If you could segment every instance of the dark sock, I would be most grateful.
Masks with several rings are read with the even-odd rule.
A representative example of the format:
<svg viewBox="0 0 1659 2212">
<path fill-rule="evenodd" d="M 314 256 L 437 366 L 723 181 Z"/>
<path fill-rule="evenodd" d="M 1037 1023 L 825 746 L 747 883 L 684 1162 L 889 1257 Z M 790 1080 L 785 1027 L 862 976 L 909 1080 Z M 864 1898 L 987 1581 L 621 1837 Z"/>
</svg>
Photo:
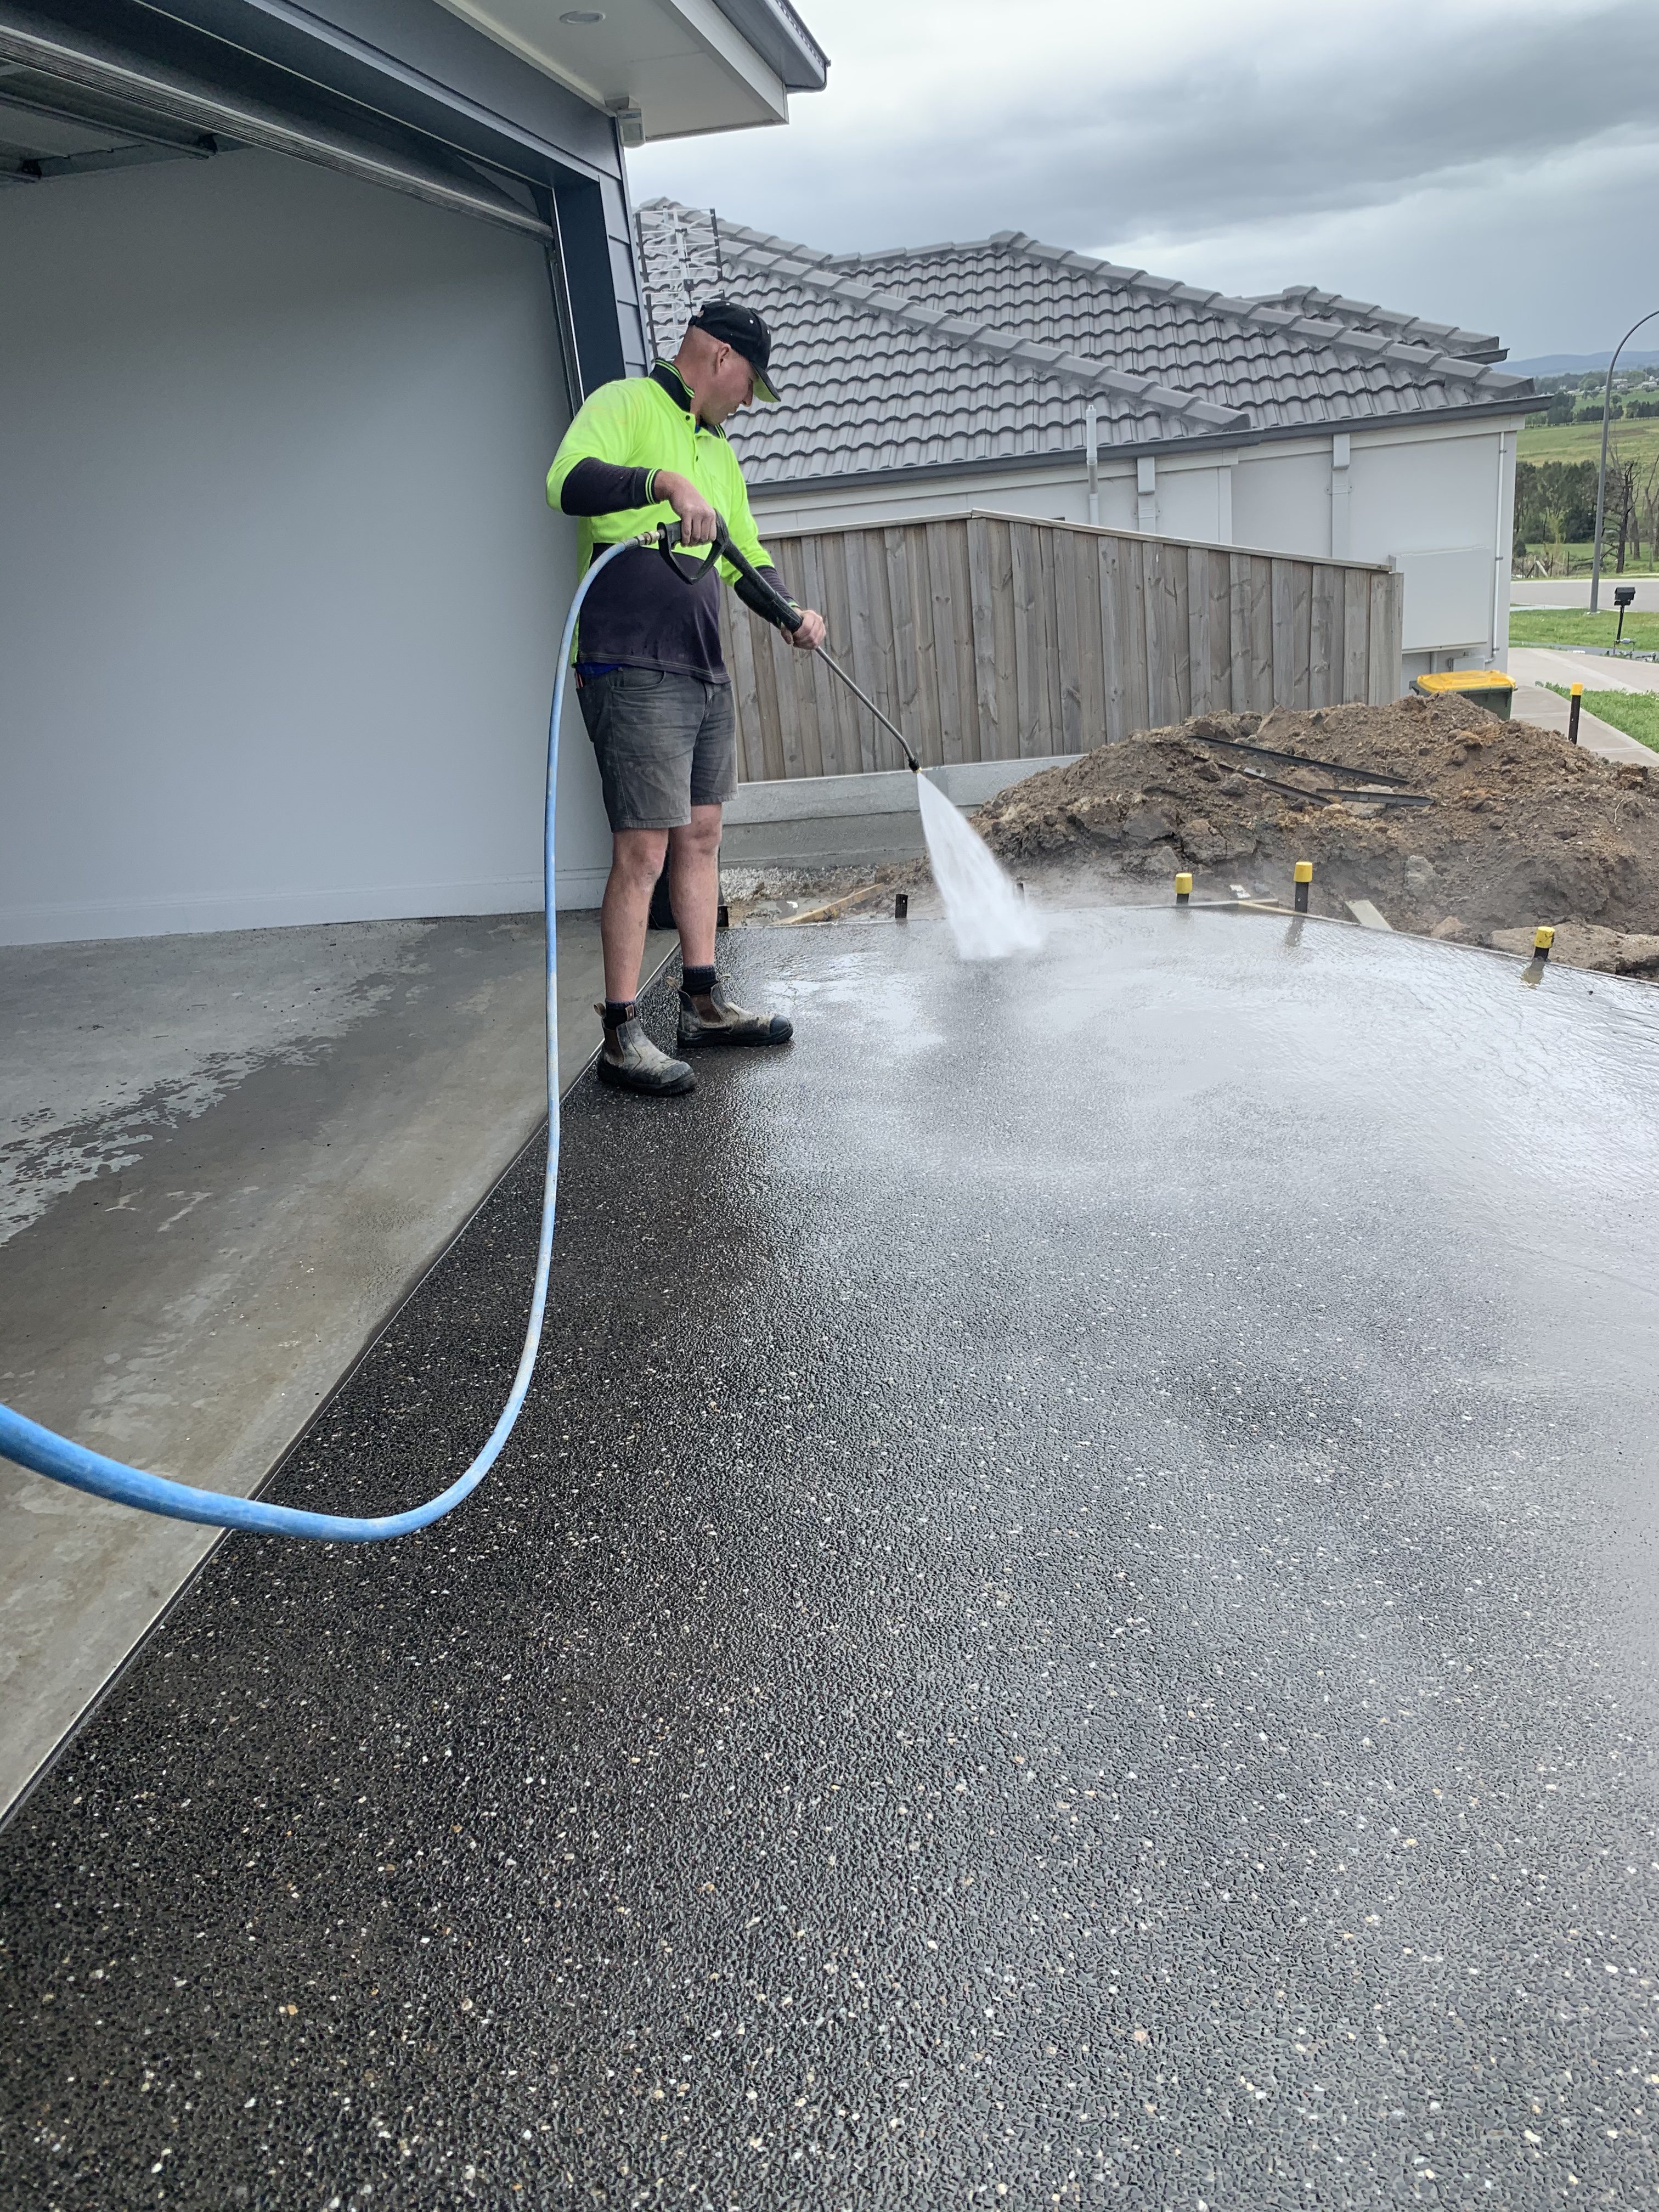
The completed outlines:
<svg viewBox="0 0 1659 2212">
<path fill-rule="evenodd" d="M 635 1002 L 616 1002 L 606 1000 L 602 1018 L 603 1025 L 608 1031 L 618 1028 L 635 1014 Z"/>
<path fill-rule="evenodd" d="M 717 968 L 713 964 L 706 966 L 685 966 L 683 969 L 681 990 L 692 998 L 710 995 L 715 988 L 717 981 Z"/>
</svg>

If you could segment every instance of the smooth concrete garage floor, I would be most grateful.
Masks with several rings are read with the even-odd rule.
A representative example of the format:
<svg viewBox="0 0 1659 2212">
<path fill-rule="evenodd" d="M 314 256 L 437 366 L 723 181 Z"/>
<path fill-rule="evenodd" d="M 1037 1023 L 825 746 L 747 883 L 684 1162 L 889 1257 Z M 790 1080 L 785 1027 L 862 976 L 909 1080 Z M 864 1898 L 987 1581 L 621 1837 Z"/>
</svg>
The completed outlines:
<svg viewBox="0 0 1659 2212">
<path fill-rule="evenodd" d="M 707 1062 L 695 1097 L 652 1107 L 579 1085 L 569 1103 L 550 1341 L 520 1430 L 489 1483 L 448 1521 L 392 1548 L 326 1549 L 231 1537 L 5 1833 L 7 2207 L 749 2207 L 1636 2205 L 1654 2193 L 1656 1960 L 1654 1340 L 1659 997 L 1650 988 L 1407 939 L 1251 915 L 1138 911 L 1074 916 L 1024 966 L 964 968 L 930 922 L 733 935 L 733 977 L 796 1017 L 789 1051 Z M 526 1161 L 422 1286 L 276 1479 L 291 1503 L 379 1510 L 426 1495 L 483 1437 L 512 1371 L 536 1231 L 538 1170 Z"/>
<path fill-rule="evenodd" d="M 535 915 L 374 923 L 0 950 L 0 1399 L 95 1448 L 196 1485 L 244 1493 L 255 1490 L 376 1328 L 528 1139 L 544 1115 L 542 921 Z M 62 1488 L 0 1461 L 0 1811 L 14 1799 L 217 1538 L 216 1532 L 141 1516 Z M 601 988 L 596 915 L 565 914 L 559 923 L 561 1062 L 575 1073 L 598 1048 Z"/>
</svg>

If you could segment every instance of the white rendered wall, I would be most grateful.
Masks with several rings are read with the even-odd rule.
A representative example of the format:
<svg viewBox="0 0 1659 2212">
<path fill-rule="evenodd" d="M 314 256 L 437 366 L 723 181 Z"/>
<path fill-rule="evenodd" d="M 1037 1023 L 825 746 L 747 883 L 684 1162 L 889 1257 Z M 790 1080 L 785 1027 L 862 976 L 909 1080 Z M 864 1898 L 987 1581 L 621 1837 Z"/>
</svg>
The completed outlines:
<svg viewBox="0 0 1659 2212">
<path fill-rule="evenodd" d="M 1211 544 L 1249 544 L 1276 550 L 1323 553 L 1328 550 L 1328 446 L 1313 455 L 1302 471 L 1274 447 L 1192 455 L 1159 454 L 1154 459 L 1156 532 L 1160 534 Z M 1087 480 L 1080 461 L 1074 470 L 975 471 L 969 467 L 924 480 L 793 491 L 787 486 L 755 489 L 750 501 L 762 530 L 808 528 L 830 522 L 868 525 L 916 520 L 970 508 L 1040 520 L 1087 522 Z M 1119 454 L 1102 453 L 1099 477 L 1100 526 L 1130 532 L 1139 527 L 1136 465 Z M 1280 489 L 1261 519 L 1275 529 L 1274 538 L 1251 537 L 1241 521 L 1236 489 L 1246 463 L 1271 472 L 1266 479 Z"/>
<path fill-rule="evenodd" d="M 1506 665 L 1516 434 L 1524 417 L 1494 422 L 1399 425 L 1351 432 L 1346 478 L 1349 559 L 1397 562 L 1407 579 L 1405 651 L 1414 656 L 1407 674 L 1434 665 Z M 1199 453 L 1156 455 L 1151 517 L 1157 534 L 1300 556 L 1328 556 L 1333 550 L 1333 489 L 1340 481 L 1330 434 Z M 1086 521 L 1086 483 L 1080 469 L 995 472 L 963 469 L 922 481 L 797 491 L 783 487 L 757 491 L 752 501 L 763 532 L 835 523 L 878 524 L 976 508 L 1042 520 Z M 1116 455 L 1102 455 L 1099 522 L 1107 529 L 1135 530 L 1139 514 L 1134 466 Z"/>
<path fill-rule="evenodd" d="M 1359 560 L 1393 557 L 1406 576 L 1405 651 L 1443 656 L 1441 665 L 1506 666 L 1516 437 L 1524 416 L 1502 422 L 1353 436 L 1352 443 L 1350 507 L 1352 556 Z"/>
<path fill-rule="evenodd" d="M 567 413 L 543 250 L 535 241 L 272 155 L 244 153 L 12 190 L 0 202 L 0 290 L 7 321 L 0 383 L 0 942 L 534 908 L 540 903 L 540 777 L 549 688 L 574 568 L 574 529 L 544 507 L 544 477 Z M 591 755 L 577 715 L 561 787 L 562 903 L 596 902 L 607 848 Z"/>
<path fill-rule="evenodd" d="M 1087 521 L 1087 484 L 1079 465 L 1075 478 L 1055 470 L 1007 472 L 954 471 L 921 480 L 884 484 L 881 481 L 796 491 L 787 486 L 751 488 L 750 503 L 763 539 L 768 526 L 778 530 L 810 529 L 832 524 L 866 526 L 960 513 L 969 507 L 1047 520 Z M 1108 486 L 1102 472 L 1103 521 Z M 1133 475 L 1130 471 L 1128 508 L 1133 511 Z M 740 451 L 741 422 L 734 444 Z"/>
</svg>

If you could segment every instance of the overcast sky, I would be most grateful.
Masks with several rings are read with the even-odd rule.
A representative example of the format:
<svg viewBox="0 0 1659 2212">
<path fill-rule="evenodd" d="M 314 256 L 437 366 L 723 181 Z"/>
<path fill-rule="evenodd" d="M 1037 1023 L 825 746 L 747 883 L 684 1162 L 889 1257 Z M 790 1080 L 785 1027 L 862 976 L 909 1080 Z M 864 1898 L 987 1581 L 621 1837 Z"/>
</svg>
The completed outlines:
<svg viewBox="0 0 1659 2212">
<path fill-rule="evenodd" d="M 647 147 L 629 158 L 636 198 L 663 192 L 832 252 L 969 238 L 1009 228 L 1201 285 L 1245 293 L 1305 282 L 1471 328 L 1498 331 L 1515 356 L 1606 349 L 1659 297 L 1659 0 L 1162 0 L 1131 8 L 1119 0 L 797 0 L 832 64 L 825 94 L 795 97 L 789 126 Z M 1659 347 L 1659 322 L 1635 343 Z"/>
</svg>

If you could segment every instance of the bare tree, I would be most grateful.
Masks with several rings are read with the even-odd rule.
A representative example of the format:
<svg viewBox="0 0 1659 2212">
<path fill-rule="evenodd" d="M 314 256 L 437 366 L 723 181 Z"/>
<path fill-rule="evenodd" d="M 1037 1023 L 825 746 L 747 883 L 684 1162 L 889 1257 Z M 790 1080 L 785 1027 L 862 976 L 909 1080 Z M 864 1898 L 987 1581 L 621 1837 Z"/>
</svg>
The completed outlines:
<svg viewBox="0 0 1659 2212">
<path fill-rule="evenodd" d="M 1638 526 L 1634 557 L 1640 560 L 1640 534 L 1645 532 L 1650 559 L 1659 553 L 1659 453 L 1655 453 L 1644 460 L 1632 464 L 1633 502 Z"/>
<path fill-rule="evenodd" d="M 1659 550 L 1659 456 L 1645 459 L 1640 449 L 1621 448 L 1615 437 L 1609 452 L 1604 519 L 1603 561 L 1613 560 L 1615 574 L 1624 574 L 1627 558 L 1639 564 L 1644 536 L 1651 554 Z"/>
</svg>

